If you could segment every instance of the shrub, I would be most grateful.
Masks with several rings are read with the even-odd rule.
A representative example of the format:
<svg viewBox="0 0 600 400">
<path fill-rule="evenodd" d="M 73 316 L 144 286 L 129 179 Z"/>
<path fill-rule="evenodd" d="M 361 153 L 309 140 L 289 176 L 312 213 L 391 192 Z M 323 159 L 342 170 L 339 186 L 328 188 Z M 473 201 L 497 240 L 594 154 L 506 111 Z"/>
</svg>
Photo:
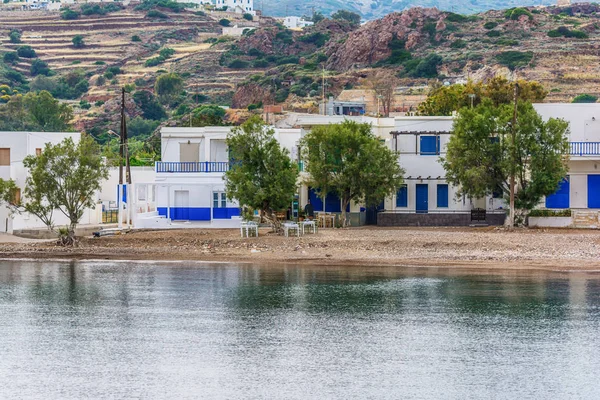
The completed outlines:
<svg viewBox="0 0 600 400">
<path fill-rule="evenodd" d="M 96 84 L 97 86 L 101 86 L 105 85 L 106 81 L 106 78 L 103 76 L 99 76 L 97 79 Z"/>
<path fill-rule="evenodd" d="M 131 39 L 133 43 L 134 42 L 140 42 L 142 41 L 140 37 L 137 35 L 133 35 Z"/>
<path fill-rule="evenodd" d="M 485 29 L 489 30 L 493 29 L 498 26 L 498 23 L 494 21 L 489 21 L 485 23 L 484 26 Z"/>
<path fill-rule="evenodd" d="M 34 58 L 38 57 L 34 49 L 27 45 L 23 46 L 21 46 L 17 49 L 17 53 L 19 57 L 28 58 Z"/>
<path fill-rule="evenodd" d="M 167 59 L 169 58 L 173 55 L 175 54 L 175 50 L 171 48 L 164 48 L 159 51 L 160 58 L 161 57 L 165 58 L 163 59 Z"/>
<path fill-rule="evenodd" d="M 463 15 L 454 13 L 453 12 L 449 12 L 446 17 L 446 20 L 450 22 L 459 23 L 467 22 L 469 19 L 469 18 Z"/>
<path fill-rule="evenodd" d="M 264 53 L 259 50 L 255 48 L 252 48 L 246 53 L 250 56 L 260 58 L 264 57 Z"/>
<path fill-rule="evenodd" d="M 20 43 L 21 41 L 21 32 L 17 30 L 12 30 L 9 35 L 9 39 L 11 43 Z"/>
<path fill-rule="evenodd" d="M 112 67 L 108 67 L 106 71 L 112 73 L 113 75 L 117 75 L 122 73 L 120 67 L 116 66 L 110 66 Z"/>
<path fill-rule="evenodd" d="M 17 71 L 11 70 L 9 70 L 4 73 L 5 78 L 8 79 L 13 82 L 18 83 L 25 83 L 26 79 L 23 74 Z"/>
<path fill-rule="evenodd" d="M 136 88 L 135 84 L 127 84 L 122 88 L 124 89 L 126 93 L 132 93 L 135 89 Z"/>
<path fill-rule="evenodd" d="M 519 67 L 524 66 L 531 62 L 533 56 L 533 52 L 506 51 L 496 55 L 496 60 L 502 65 L 506 65 L 509 69 L 513 70 Z"/>
<path fill-rule="evenodd" d="M 520 7 L 516 7 L 518 8 L 513 8 L 506 10 L 504 14 L 505 18 L 513 20 L 518 20 L 521 16 L 526 15 L 528 16 L 529 20 L 533 20 L 533 15 L 527 9 Z"/>
<path fill-rule="evenodd" d="M 520 43 L 516 40 L 512 39 L 498 39 L 500 40 L 496 41 L 496 44 L 502 46 L 518 46 L 519 44 Z"/>
<path fill-rule="evenodd" d="M 155 10 L 150 10 L 146 15 L 147 18 L 152 18 L 167 19 L 168 17 L 167 15 L 159 11 Z"/>
<path fill-rule="evenodd" d="M 243 60 L 237 59 L 233 59 L 227 66 L 228 68 L 237 69 L 245 69 L 249 67 L 249 62 Z"/>
<path fill-rule="evenodd" d="M 257 59 L 252 64 L 254 68 L 264 68 L 268 67 L 269 63 L 266 60 L 262 59 Z"/>
<path fill-rule="evenodd" d="M 220 25 L 224 27 L 229 27 L 230 25 L 230 20 L 226 19 L 222 19 L 218 22 L 219 24 Z"/>
<path fill-rule="evenodd" d="M 104 78 L 109 79 L 113 79 L 114 75 L 112 72 L 108 71 L 107 70 L 104 74 Z"/>
<path fill-rule="evenodd" d="M 491 31 L 486 32 L 486 36 L 491 37 L 498 37 L 502 35 L 502 32 L 494 30 L 489 30 Z"/>
<path fill-rule="evenodd" d="M 259 105 L 255 104 L 251 104 L 246 108 L 250 111 L 252 111 L 260 108 Z"/>
<path fill-rule="evenodd" d="M 587 94 L 581 94 L 577 96 L 572 100 L 572 103 L 596 103 L 598 99 L 598 97 L 593 95 Z"/>
<path fill-rule="evenodd" d="M 537 209 L 530 211 L 529 216 L 530 217 L 570 217 L 572 216 L 572 212 L 570 209 L 558 210 L 538 209 Z"/>
<path fill-rule="evenodd" d="M 589 37 L 588 34 L 582 31 L 576 30 L 571 30 L 566 27 L 562 26 L 554 30 L 552 30 L 548 32 L 548 36 L 553 38 L 557 37 L 574 38 L 582 39 L 586 39 Z"/>
<path fill-rule="evenodd" d="M 97 107 L 100 107 L 106 103 L 103 101 L 99 101 L 101 100 L 97 101 L 93 104 Z"/>
<path fill-rule="evenodd" d="M 167 117 L 166 113 L 164 109 L 156 99 L 156 98 L 151 92 L 143 90 L 144 91 L 136 91 L 133 96 L 134 100 L 141 110 L 145 119 L 160 120 Z"/>
<path fill-rule="evenodd" d="M 202 17 L 206 16 L 206 13 L 202 11 L 196 11 L 194 14 L 197 16 L 202 16 Z"/>
<path fill-rule="evenodd" d="M 437 77 L 438 73 L 437 68 L 443 61 L 442 57 L 436 54 L 430 54 L 424 59 L 419 59 L 419 58 L 410 60 L 404 63 L 405 73 L 406 74 L 415 78 L 433 78 Z"/>
<path fill-rule="evenodd" d="M 61 14 L 61 18 L 64 20 L 74 20 L 80 17 L 80 13 L 70 9 L 71 8 L 66 8 Z"/>
<path fill-rule="evenodd" d="M 459 49 L 464 48 L 467 46 L 467 42 L 463 40 L 459 39 L 451 43 L 450 47 L 454 49 Z"/>
<path fill-rule="evenodd" d="M 19 59 L 17 52 L 6 52 L 8 53 L 4 53 L 3 58 L 4 63 L 8 64 L 12 64 L 17 62 Z"/>
<path fill-rule="evenodd" d="M 82 35 L 76 35 L 72 40 L 73 45 L 77 48 L 81 48 L 85 46 L 84 40 Z"/>
<path fill-rule="evenodd" d="M 246 13 L 244 15 L 243 13 L 243 18 L 249 21 L 253 21 L 253 17 L 252 14 Z"/>
<path fill-rule="evenodd" d="M 299 58 L 298 56 L 285 56 L 287 57 L 282 57 L 277 60 L 276 63 L 277 65 L 294 64 L 298 64 L 300 59 Z"/>
<path fill-rule="evenodd" d="M 34 59 L 31 65 L 30 72 L 32 76 L 43 75 L 47 76 L 51 74 L 50 68 L 49 68 L 47 63 L 39 59 Z"/>
<path fill-rule="evenodd" d="M 96 61 L 95 60 L 94 65 L 104 65 L 107 64 L 103 61 Z"/>
<path fill-rule="evenodd" d="M 86 100 L 80 100 L 79 105 L 80 108 L 83 109 L 87 110 L 91 108 L 91 104 Z"/>
<path fill-rule="evenodd" d="M 305 35 L 298 37 L 298 40 L 302 42 L 314 44 L 315 46 L 320 47 L 324 46 L 326 43 L 330 38 L 330 36 L 321 32 L 313 32 L 313 33 Z"/>
<path fill-rule="evenodd" d="M 154 57 L 145 61 L 144 65 L 146 66 L 144 67 L 153 67 L 158 65 L 165 61 L 163 58 L 159 57 Z"/>
</svg>

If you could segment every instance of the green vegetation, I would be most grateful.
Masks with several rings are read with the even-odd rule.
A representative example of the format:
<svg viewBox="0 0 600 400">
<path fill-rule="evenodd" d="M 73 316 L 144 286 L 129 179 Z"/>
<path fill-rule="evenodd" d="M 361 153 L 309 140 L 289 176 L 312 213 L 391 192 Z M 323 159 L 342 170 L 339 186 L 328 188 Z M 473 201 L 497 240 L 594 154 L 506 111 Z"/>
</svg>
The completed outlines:
<svg viewBox="0 0 600 400">
<path fill-rule="evenodd" d="M 73 10 L 69 8 L 65 8 L 61 13 L 61 18 L 64 20 L 74 20 L 79 18 L 80 14 L 80 13 Z"/>
<path fill-rule="evenodd" d="M 489 21 L 485 23 L 484 26 L 485 29 L 490 30 L 496 28 L 498 25 L 498 23 L 494 21 Z"/>
<path fill-rule="evenodd" d="M 26 58 L 36 58 L 37 56 L 36 52 L 35 51 L 32 47 L 27 45 L 24 45 L 17 48 L 17 54 L 19 57 Z"/>
<path fill-rule="evenodd" d="M 487 99 L 473 108 L 462 108 L 454 122 L 453 133 L 448 144 L 446 156 L 443 161 L 447 181 L 458 189 L 458 196 L 464 195 L 469 198 L 481 198 L 499 191 L 508 199 L 510 190 L 510 180 L 513 175 L 516 181 L 515 210 L 524 215 L 538 204 L 543 197 L 554 194 L 567 173 L 567 159 L 563 156 L 569 152 L 568 134 L 568 123 L 561 119 L 552 118 L 545 123 L 529 102 L 519 102 L 518 106 L 514 140 L 512 131 L 513 105 L 509 104 L 494 106 L 491 100 Z"/>
<path fill-rule="evenodd" d="M 99 4 L 90 4 L 86 3 L 82 4 L 80 9 L 82 15 L 104 15 L 108 13 L 120 11 L 123 7 L 117 3 Z"/>
<path fill-rule="evenodd" d="M 467 42 L 461 39 L 458 39 L 456 40 L 450 44 L 450 47 L 454 49 L 459 49 L 467 47 Z"/>
<path fill-rule="evenodd" d="M 4 63 L 9 64 L 13 64 L 19 61 L 19 57 L 17 53 L 18 52 L 6 52 L 5 54 L 4 52 L 3 59 Z"/>
<path fill-rule="evenodd" d="M 320 47 L 324 46 L 330 38 L 330 36 L 331 35 L 320 32 L 315 32 L 301 36 L 298 37 L 298 40 L 301 42 L 314 44 L 315 46 Z"/>
<path fill-rule="evenodd" d="M 338 10 L 338 11 L 334 13 L 331 15 L 332 19 L 346 21 L 355 26 L 356 26 L 360 25 L 361 17 L 360 15 L 350 11 L 346 10 Z"/>
<path fill-rule="evenodd" d="M 155 86 L 155 91 L 158 96 L 160 100 L 163 104 L 169 104 L 174 101 L 177 96 L 182 92 L 184 86 L 184 82 L 180 75 L 176 73 L 167 73 L 159 76 L 156 81 Z"/>
<path fill-rule="evenodd" d="M 73 37 L 72 42 L 74 47 L 77 48 L 81 48 L 85 46 L 84 40 L 82 35 L 77 35 Z"/>
<path fill-rule="evenodd" d="M 437 67 L 443 62 L 442 57 L 436 54 L 429 54 L 426 58 L 422 59 L 418 58 L 412 59 L 404 63 L 404 75 L 409 76 L 415 78 L 433 78 L 437 77 L 438 73 Z"/>
<path fill-rule="evenodd" d="M 163 63 L 168 59 L 172 57 L 175 53 L 175 49 L 165 47 L 159 51 L 159 56 L 148 59 L 145 63 L 145 67 L 153 67 L 159 65 Z"/>
<path fill-rule="evenodd" d="M 498 63 L 507 67 L 512 70 L 515 70 L 516 68 L 525 66 L 530 63 L 533 58 L 534 53 L 530 51 L 528 52 L 510 51 L 506 51 L 496 55 L 496 59 Z"/>
<path fill-rule="evenodd" d="M 167 117 L 167 115 L 164 109 L 161 104 L 157 101 L 156 97 L 150 92 L 145 90 L 139 90 L 134 93 L 133 98 L 136 103 L 142 111 L 143 118 L 150 120 L 161 120 Z"/>
<path fill-rule="evenodd" d="M 246 14 L 243 14 L 243 18 L 249 21 L 253 21 L 253 15 L 248 13 L 244 13 Z"/>
<path fill-rule="evenodd" d="M 572 100 L 572 103 L 596 103 L 598 99 L 598 97 L 593 95 L 587 94 L 581 94 L 577 96 Z"/>
<path fill-rule="evenodd" d="M 351 121 L 347 121 L 340 124 L 335 124 L 314 127 L 302 140 L 301 147 L 303 151 L 302 158 L 305 162 L 306 170 L 310 176 L 309 181 L 310 186 L 319 188 L 319 195 L 323 197 L 330 193 L 336 193 L 342 201 L 342 221 L 344 226 L 348 225 L 346 210 L 351 201 L 364 203 L 370 206 L 378 204 L 388 196 L 396 192 L 403 182 L 403 176 L 404 172 L 397 162 L 397 155 L 372 133 L 370 124 L 361 124 Z"/>
<path fill-rule="evenodd" d="M 9 34 L 9 39 L 11 43 L 16 43 L 14 44 L 21 43 L 21 32 L 18 30 L 12 29 Z"/>
<path fill-rule="evenodd" d="M 167 9 L 173 12 L 177 13 L 182 11 L 189 5 L 185 3 L 179 3 L 175 1 L 171 0 L 143 0 L 141 4 L 137 5 L 133 10 L 139 11 L 143 11 L 152 10 L 156 8 Z"/>
<path fill-rule="evenodd" d="M 491 30 L 487 32 L 486 31 L 486 36 L 491 37 L 498 37 L 502 36 L 502 32 L 500 31 L 495 30 Z"/>
<path fill-rule="evenodd" d="M 412 59 L 412 55 L 406 48 L 406 43 L 404 40 L 400 40 L 394 37 L 388 45 L 391 51 L 390 57 L 377 64 L 380 65 L 401 65 L 407 61 Z"/>
<path fill-rule="evenodd" d="M 34 59 L 31 65 L 30 70 L 31 75 L 35 77 L 35 76 L 40 75 L 48 76 L 52 73 L 47 63 L 39 59 Z"/>
<path fill-rule="evenodd" d="M 169 16 L 157 10 L 151 10 L 147 12 L 146 17 L 149 18 L 167 19 L 168 17 Z"/>
<path fill-rule="evenodd" d="M 297 189 L 296 184 L 299 172 L 296 163 L 291 160 L 289 151 L 281 146 L 274 136 L 274 130 L 266 125 L 259 116 L 255 116 L 240 126 L 233 129 L 227 138 L 227 145 L 232 161 L 230 170 L 225 173 L 225 183 L 227 198 L 237 200 L 241 207 L 249 211 L 260 210 L 264 213 L 265 218 L 273 227 L 274 231 L 281 232 L 281 223 L 276 217 L 275 212 L 287 209 Z"/>
<path fill-rule="evenodd" d="M 534 209 L 529 212 L 529 217 L 571 217 L 572 213 L 571 209 L 558 210 L 538 209 Z"/>
<path fill-rule="evenodd" d="M 140 37 L 137 35 L 133 35 L 131 39 L 133 43 L 134 42 L 140 42 L 142 41 Z"/>
<path fill-rule="evenodd" d="M 47 131 L 54 132 L 67 131 L 71 130 L 70 122 L 73 117 L 73 112 L 70 106 L 60 103 L 48 91 L 42 91 L 38 93 L 29 93 L 25 96 L 21 95 L 12 95 L 6 105 L 0 107 L 0 130 L 13 131 Z"/>
<path fill-rule="evenodd" d="M 566 27 L 562 26 L 554 30 L 548 31 L 548 36 L 553 38 L 558 37 L 585 39 L 589 38 L 588 34 L 582 31 L 576 30 L 571 30 Z"/>
<path fill-rule="evenodd" d="M 506 19 L 514 20 L 518 20 L 521 16 L 526 15 L 530 21 L 534 19 L 534 18 L 531 12 L 526 9 L 521 7 L 516 7 L 518 8 L 513 8 L 509 9 L 504 12 L 504 15 Z"/>
<path fill-rule="evenodd" d="M 230 20 L 226 19 L 222 19 L 218 22 L 219 24 L 220 25 L 224 27 L 229 27 L 230 25 Z"/>
</svg>

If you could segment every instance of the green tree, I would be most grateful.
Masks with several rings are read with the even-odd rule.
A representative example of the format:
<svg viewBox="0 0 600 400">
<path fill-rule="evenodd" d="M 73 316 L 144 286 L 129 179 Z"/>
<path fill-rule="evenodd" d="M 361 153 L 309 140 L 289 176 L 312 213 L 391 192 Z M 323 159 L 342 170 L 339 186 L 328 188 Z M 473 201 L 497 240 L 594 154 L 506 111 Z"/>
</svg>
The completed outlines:
<svg viewBox="0 0 600 400">
<path fill-rule="evenodd" d="M 36 58 L 37 56 L 36 52 L 35 51 L 32 47 L 27 45 L 24 45 L 17 48 L 17 54 L 19 57 L 28 58 Z"/>
<path fill-rule="evenodd" d="M 42 75 L 47 76 L 51 74 L 51 71 L 47 63 L 39 59 L 34 59 L 31 65 L 30 70 L 31 75 L 35 77 L 35 76 Z"/>
<path fill-rule="evenodd" d="M 224 27 L 229 27 L 230 25 L 230 20 L 226 19 L 223 19 L 219 20 L 218 24 Z"/>
<path fill-rule="evenodd" d="M 342 20 L 350 22 L 351 24 L 356 26 L 360 25 L 361 18 L 360 15 L 347 10 L 339 10 L 333 14 L 331 15 L 332 19 L 337 20 Z"/>
<path fill-rule="evenodd" d="M 404 170 L 399 166 L 397 155 L 389 149 L 376 136 L 371 133 L 371 125 L 347 121 L 340 124 L 314 127 L 311 132 L 302 139 L 301 146 L 310 185 L 319 189 L 321 197 L 330 192 L 335 192 L 340 198 L 342 202 L 342 219 L 344 226 L 348 225 L 346 210 L 351 201 L 364 203 L 368 206 L 379 204 L 384 198 L 396 192 L 403 182 Z"/>
<path fill-rule="evenodd" d="M 82 35 L 75 35 L 72 40 L 73 46 L 77 48 L 81 48 L 85 46 L 84 39 Z"/>
<path fill-rule="evenodd" d="M 75 229 L 81 219 L 86 208 L 95 207 L 95 193 L 101 189 L 101 182 L 108 178 L 108 169 L 101 156 L 99 147 L 92 138 L 84 135 L 77 145 L 72 138 L 68 138 L 57 144 L 48 143 L 40 155 L 29 155 L 23 160 L 24 166 L 28 169 L 29 175 L 26 180 L 26 184 L 23 198 L 20 204 L 13 204 L 13 209 L 17 212 L 25 212 L 37 216 L 51 230 L 56 232 L 53 214 L 59 212 L 65 215 L 70 223 L 63 229 L 58 229 L 61 245 L 72 245 L 76 244 Z M 0 199 L 6 202 L 14 197 L 15 183 L 0 180 Z"/>
<path fill-rule="evenodd" d="M 297 189 L 298 167 L 291 159 L 288 150 L 282 148 L 274 136 L 274 130 L 266 126 L 260 118 L 255 116 L 250 119 L 239 127 L 234 128 L 227 138 L 227 143 L 232 161 L 230 170 L 225 173 L 225 181 L 227 197 L 238 201 L 241 207 L 262 211 L 266 220 L 272 225 L 275 231 L 281 232 L 281 225 L 274 212 L 288 208 Z"/>
<path fill-rule="evenodd" d="M 546 196 L 553 194 L 567 173 L 568 151 L 568 123 L 561 119 L 550 119 L 545 123 L 530 102 L 519 101 L 514 139 L 512 126 L 513 106 L 508 104 L 494 106 L 491 100 L 487 99 L 473 109 L 465 107 L 461 109 L 454 123 L 453 133 L 448 144 L 446 157 L 442 161 L 448 182 L 458 188 L 457 196 L 466 196 L 470 198 L 481 198 L 496 192 L 501 192 L 507 200 L 510 192 L 510 178 L 513 173 L 516 179 L 515 213 L 524 216 Z"/>
<path fill-rule="evenodd" d="M 220 126 L 225 125 L 224 120 L 226 113 L 225 109 L 217 105 L 204 105 L 193 110 L 191 114 L 192 120 L 192 126 L 196 127 L 213 126 Z"/>
<path fill-rule="evenodd" d="M 162 120 L 167 116 L 165 111 L 161 104 L 157 101 L 155 96 L 151 92 L 143 90 L 139 91 L 139 90 L 134 93 L 133 98 L 136 103 L 142 111 L 142 115 L 145 119 L 156 120 Z"/>
<path fill-rule="evenodd" d="M 9 35 L 9 39 L 11 43 L 21 43 L 21 32 L 17 30 L 11 30 L 10 34 Z"/>
<path fill-rule="evenodd" d="M 572 103 L 596 103 L 598 99 L 598 97 L 593 95 L 587 94 L 581 94 L 577 96 L 572 100 Z"/>
<path fill-rule="evenodd" d="M 179 74 L 175 73 L 167 73 L 159 76 L 156 81 L 155 86 L 155 91 L 162 103 L 171 103 L 176 97 L 180 95 L 183 89 L 184 85 L 183 80 Z"/>
<path fill-rule="evenodd" d="M 66 8 L 61 14 L 61 18 L 65 20 L 74 20 L 80 17 L 80 13 L 70 9 L 71 8 Z"/>
<path fill-rule="evenodd" d="M 28 112 L 33 123 L 42 131 L 54 131 L 56 132 L 67 131 L 71 129 L 70 121 L 73 119 L 73 109 L 67 104 L 61 103 L 57 100 L 47 91 L 42 91 L 38 93 L 28 93 L 23 99 L 25 107 Z"/>
</svg>

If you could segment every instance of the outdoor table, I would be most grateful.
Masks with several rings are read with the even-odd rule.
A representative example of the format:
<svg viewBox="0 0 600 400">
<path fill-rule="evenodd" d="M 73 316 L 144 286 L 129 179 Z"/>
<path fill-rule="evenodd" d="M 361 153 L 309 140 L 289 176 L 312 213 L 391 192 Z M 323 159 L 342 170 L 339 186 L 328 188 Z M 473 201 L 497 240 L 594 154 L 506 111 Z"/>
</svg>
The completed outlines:
<svg viewBox="0 0 600 400">
<path fill-rule="evenodd" d="M 334 214 L 320 214 L 318 215 L 319 221 L 319 226 L 324 228 L 331 227 L 335 227 L 335 219 L 336 215 Z"/>
<path fill-rule="evenodd" d="M 258 225 L 256 222 L 250 221 L 248 222 L 242 222 L 240 228 L 242 237 L 250 237 L 250 233 L 254 231 L 255 237 L 258 237 Z"/>
<path fill-rule="evenodd" d="M 308 230 L 309 234 L 312 227 L 312 233 L 315 234 L 317 233 L 317 225 L 315 221 L 309 221 L 302 221 L 301 224 L 302 229 L 302 233 L 304 236 L 307 227 L 309 228 Z"/>
<path fill-rule="evenodd" d="M 284 223 L 283 225 L 284 233 L 286 237 L 289 237 L 290 231 L 291 231 L 296 234 L 299 238 L 301 234 L 300 226 L 296 223 L 290 222 L 288 223 Z"/>
</svg>

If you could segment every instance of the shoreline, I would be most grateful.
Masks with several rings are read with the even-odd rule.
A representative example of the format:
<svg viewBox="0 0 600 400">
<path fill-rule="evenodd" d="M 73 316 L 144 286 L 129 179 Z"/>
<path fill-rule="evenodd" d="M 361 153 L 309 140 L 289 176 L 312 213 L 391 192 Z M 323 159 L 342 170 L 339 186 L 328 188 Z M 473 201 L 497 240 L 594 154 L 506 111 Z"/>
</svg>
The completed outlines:
<svg viewBox="0 0 600 400">
<path fill-rule="evenodd" d="M 316 235 L 288 238 L 268 234 L 267 229 L 257 238 L 241 238 L 237 230 L 205 230 L 200 229 L 157 231 L 133 231 L 125 235 L 97 238 L 82 238 L 79 246 L 74 248 L 59 247 L 52 242 L 0 243 L 0 260 L 150 261 L 255 264 L 270 266 L 292 265 L 301 266 L 346 268 L 403 268 L 469 270 L 474 271 L 534 271 L 600 273 L 600 232 L 569 230 L 520 230 L 511 232 L 494 228 L 370 228 L 359 228 L 322 230 Z"/>
</svg>

